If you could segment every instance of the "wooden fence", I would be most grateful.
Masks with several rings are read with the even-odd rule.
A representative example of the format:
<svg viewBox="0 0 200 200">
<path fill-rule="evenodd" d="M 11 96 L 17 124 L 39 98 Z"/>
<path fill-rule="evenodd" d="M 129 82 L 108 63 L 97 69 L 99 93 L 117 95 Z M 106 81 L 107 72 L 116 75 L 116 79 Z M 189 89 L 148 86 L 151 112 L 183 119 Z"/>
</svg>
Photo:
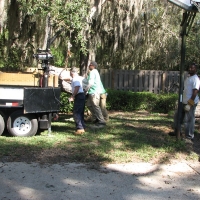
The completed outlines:
<svg viewBox="0 0 200 200">
<path fill-rule="evenodd" d="M 178 93 L 179 89 L 179 82 L 180 72 L 178 71 L 171 71 L 143 70 L 132 70 L 112 69 L 100 69 L 100 73 L 102 81 L 103 84 L 106 89 L 109 88 L 119 90 L 138 92 L 146 91 L 158 94 L 162 92 L 174 92 Z M 184 78 L 186 78 L 188 73 L 186 71 L 184 74 Z M 0 81 L 3 81 L 2 77 L 0 77 Z M 24 81 L 23 79 L 20 81 Z"/>
<path fill-rule="evenodd" d="M 139 92 L 146 91 L 155 93 L 166 92 L 178 92 L 179 88 L 179 82 L 180 72 L 178 71 L 167 71 L 145 70 L 119 70 L 111 69 L 113 70 L 105 69 L 100 69 L 100 72 L 101 78 L 105 88 L 113 88 L 111 89 L 130 91 Z M 184 78 L 186 78 L 188 73 L 186 71 L 184 74 Z"/>
</svg>

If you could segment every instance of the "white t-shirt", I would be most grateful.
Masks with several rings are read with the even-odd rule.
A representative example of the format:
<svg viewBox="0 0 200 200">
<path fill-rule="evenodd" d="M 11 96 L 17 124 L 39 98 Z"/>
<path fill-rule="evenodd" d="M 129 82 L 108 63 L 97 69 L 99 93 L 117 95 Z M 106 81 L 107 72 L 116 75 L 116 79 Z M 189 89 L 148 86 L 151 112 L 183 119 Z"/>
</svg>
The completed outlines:
<svg viewBox="0 0 200 200">
<path fill-rule="evenodd" d="M 199 90 L 200 86 L 200 82 L 199 78 L 196 74 L 187 78 L 186 79 L 184 83 L 183 99 L 183 104 L 187 104 L 187 101 L 191 98 L 193 90 L 194 89 L 195 89 Z M 196 105 L 199 101 L 199 97 L 198 94 L 194 100 L 194 101 Z"/>
<path fill-rule="evenodd" d="M 83 89 L 82 85 L 83 77 L 82 77 L 78 75 L 76 76 L 72 79 L 71 85 L 72 87 L 72 95 L 74 92 L 74 90 L 76 86 L 80 86 L 79 89 L 78 93 L 83 93 L 84 92 Z"/>
</svg>

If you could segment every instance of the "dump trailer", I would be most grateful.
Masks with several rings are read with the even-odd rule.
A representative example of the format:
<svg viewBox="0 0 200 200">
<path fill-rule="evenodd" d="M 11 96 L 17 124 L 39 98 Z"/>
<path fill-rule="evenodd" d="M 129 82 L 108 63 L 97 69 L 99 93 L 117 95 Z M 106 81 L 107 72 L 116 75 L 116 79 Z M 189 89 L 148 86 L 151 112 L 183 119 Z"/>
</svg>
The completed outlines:
<svg viewBox="0 0 200 200">
<path fill-rule="evenodd" d="M 40 130 L 45 130 L 51 131 L 51 125 L 52 119 L 56 117 L 60 109 L 60 96 L 61 90 L 58 86 L 58 77 L 54 76 L 50 76 L 48 72 L 48 59 L 44 58 L 39 60 L 42 60 L 43 68 L 42 66 L 43 73 L 39 75 L 38 73 L 9 73 L 1 72 L 0 75 L 0 136 L 6 130 L 10 135 L 15 136 L 20 136 L 24 137 L 33 136 Z"/>
</svg>

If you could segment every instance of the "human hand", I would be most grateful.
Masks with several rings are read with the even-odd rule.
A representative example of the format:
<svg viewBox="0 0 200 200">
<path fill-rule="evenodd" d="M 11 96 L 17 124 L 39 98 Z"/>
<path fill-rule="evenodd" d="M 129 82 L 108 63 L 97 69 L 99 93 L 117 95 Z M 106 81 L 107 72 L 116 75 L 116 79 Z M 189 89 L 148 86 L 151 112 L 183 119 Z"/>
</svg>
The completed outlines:
<svg viewBox="0 0 200 200">
<path fill-rule="evenodd" d="M 192 107 L 188 104 L 184 106 L 184 109 L 187 113 L 190 109 Z"/>
<path fill-rule="evenodd" d="M 187 105 L 194 106 L 194 101 L 191 99 L 189 99 L 187 103 L 189 104 Z"/>
<path fill-rule="evenodd" d="M 72 96 L 68 98 L 69 102 L 70 102 L 74 101 L 74 97 Z"/>
</svg>

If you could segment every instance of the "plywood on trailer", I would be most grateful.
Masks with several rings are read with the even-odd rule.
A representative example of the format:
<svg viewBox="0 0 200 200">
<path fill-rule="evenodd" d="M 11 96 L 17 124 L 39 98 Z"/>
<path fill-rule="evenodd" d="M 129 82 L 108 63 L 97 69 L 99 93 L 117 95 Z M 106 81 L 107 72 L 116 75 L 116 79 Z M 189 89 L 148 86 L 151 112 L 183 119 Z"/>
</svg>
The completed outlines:
<svg viewBox="0 0 200 200">
<path fill-rule="evenodd" d="M 24 73 L 6 73 L 2 72 L 4 73 L 0 73 L 0 85 L 8 85 L 25 86 L 39 86 L 40 78 L 41 75 L 40 74 Z M 48 86 L 54 87 L 58 87 L 58 76 L 54 75 L 50 75 L 49 78 Z"/>
</svg>

